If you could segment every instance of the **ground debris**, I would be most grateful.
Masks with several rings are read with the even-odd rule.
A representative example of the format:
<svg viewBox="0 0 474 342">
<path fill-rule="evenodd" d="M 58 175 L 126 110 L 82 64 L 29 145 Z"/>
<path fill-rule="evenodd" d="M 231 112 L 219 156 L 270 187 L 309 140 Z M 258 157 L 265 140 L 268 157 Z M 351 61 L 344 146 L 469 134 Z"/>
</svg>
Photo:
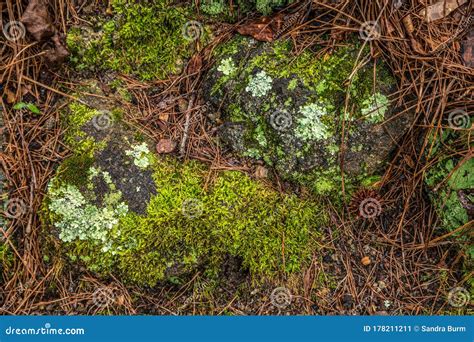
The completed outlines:
<svg viewBox="0 0 474 342">
<path fill-rule="evenodd" d="M 432 22 L 443 18 L 447 16 L 452 12 L 462 5 L 468 2 L 466 0 L 441 0 L 437 2 L 420 11 L 419 15 L 425 18 L 426 22 Z"/>
<path fill-rule="evenodd" d="M 48 61 L 52 63 L 61 63 L 69 54 L 67 49 L 61 40 L 58 32 L 52 23 L 48 10 L 48 2 L 44 0 L 31 0 L 21 19 L 21 20 L 25 25 L 29 33 L 38 41 L 43 41 L 51 38 L 55 48 L 47 49 L 45 56 Z"/>
<path fill-rule="evenodd" d="M 474 29 L 471 29 L 469 33 L 465 39 L 462 44 L 463 54 L 462 54 L 464 62 L 465 65 L 471 68 L 474 68 Z"/>
</svg>

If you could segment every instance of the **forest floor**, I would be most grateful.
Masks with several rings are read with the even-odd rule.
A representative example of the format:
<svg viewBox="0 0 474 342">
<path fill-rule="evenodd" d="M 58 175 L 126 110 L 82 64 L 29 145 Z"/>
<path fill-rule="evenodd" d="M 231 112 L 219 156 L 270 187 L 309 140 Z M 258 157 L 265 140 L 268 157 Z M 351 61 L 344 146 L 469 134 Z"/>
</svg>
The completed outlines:
<svg viewBox="0 0 474 342">
<path fill-rule="evenodd" d="M 473 156 L 472 126 L 462 126 L 449 115 L 455 111 L 470 122 L 474 107 L 472 4 L 463 2 L 452 11 L 423 11 L 428 5 L 421 0 L 389 1 L 303 1 L 275 11 L 264 18 L 258 11 L 245 14 L 230 23 L 196 11 L 192 18 L 211 33 L 204 43 L 195 40 L 192 53 L 178 72 L 160 79 L 143 80 L 131 73 L 79 71 L 71 60 L 65 38 L 71 28 L 87 23 L 86 18 L 111 15 L 109 5 L 95 1 L 51 0 L 43 13 L 40 9 L 30 13 L 37 21 L 25 18 L 29 1 L 15 0 L 0 3 L 1 23 L 24 23 L 1 39 L 0 89 L 3 127 L 0 175 L 6 179 L 1 199 L 6 202 L 2 216 L 2 277 L 0 281 L 0 314 L 153 314 L 176 315 L 190 314 L 235 315 L 257 314 L 360 315 L 364 314 L 401 315 L 472 314 L 472 258 L 469 254 L 474 226 L 471 211 L 467 222 L 451 230 L 440 229 L 442 218 L 431 198 L 435 192 L 425 181 L 426 173 L 444 157 L 430 152 L 430 140 L 451 128 L 462 133 L 462 137 L 450 142 L 450 152 L 458 163 L 440 184 Z M 198 270 L 183 282 L 162 281 L 152 287 L 125 284 L 119 277 L 98 275 L 82 266 L 65 260 L 52 262 L 45 257 L 54 246 L 46 240 L 41 218 L 47 187 L 58 167 L 71 153 L 65 142 L 61 113 L 70 103 L 90 94 L 84 92 L 84 81 L 93 78 L 99 83 L 102 92 L 125 111 L 124 120 L 164 150 L 181 161 L 197 160 L 209 166 L 209 179 L 224 170 L 237 170 L 279 192 L 304 196 L 304 189 L 282 179 L 262 162 L 239 157 L 218 142 L 214 126 L 204 113 L 203 80 L 214 63 L 212 50 L 239 33 L 263 41 L 290 39 L 295 55 L 308 51 L 329 51 L 351 35 L 364 37 L 372 58 L 384 60 L 397 80 L 397 90 L 391 101 L 404 111 L 413 111 L 413 122 L 389 161 L 381 178 L 372 189 L 359 191 L 340 205 L 333 205 L 330 199 L 323 199 L 329 221 L 321 230 L 324 246 L 304 269 L 291 276 L 284 274 L 268 282 L 256 283 L 234 258 L 223 262 L 220 281 L 213 283 Z M 368 196 L 377 197 L 381 212 L 368 219 L 358 214 L 361 202 Z M 130 97 L 118 96 L 110 87 L 110 79 L 120 80 Z M 191 2 L 178 2 L 172 6 L 193 6 Z"/>
</svg>

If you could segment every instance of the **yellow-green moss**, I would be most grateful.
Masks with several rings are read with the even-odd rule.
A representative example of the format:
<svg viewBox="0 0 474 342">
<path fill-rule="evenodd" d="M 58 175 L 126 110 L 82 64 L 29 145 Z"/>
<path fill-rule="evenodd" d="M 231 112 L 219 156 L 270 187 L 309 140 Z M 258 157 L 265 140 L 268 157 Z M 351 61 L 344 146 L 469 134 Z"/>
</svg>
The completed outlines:
<svg viewBox="0 0 474 342">
<path fill-rule="evenodd" d="M 70 60 L 80 69 L 109 69 L 128 74 L 136 75 L 144 80 L 161 79 L 177 72 L 184 63 L 184 59 L 190 56 L 192 52 L 192 42 L 183 35 L 184 26 L 190 19 L 190 11 L 184 7 L 178 7 L 169 0 L 162 0 L 145 3 L 128 0 L 111 0 L 110 5 L 115 16 L 111 19 L 101 19 L 95 28 L 74 28 L 69 31 L 67 38 L 67 43 L 72 55 Z"/>
<path fill-rule="evenodd" d="M 81 260 L 91 269 L 102 274 L 115 273 L 121 275 L 125 281 L 145 285 L 153 285 L 167 277 L 167 269 L 177 267 L 182 275 L 195 269 L 199 265 L 203 266 L 209 276 L 217 275 L 220 264 L 228 254 L 242 258 L 244 267 L 248 268 L 256 282 L 286 272 L 291 273 L 301 269 L 310 259 L 312 253 L 317 249 L 318 229 L 326 220 L 319 204 L 311 200 L 306 201 L 290 195 L 283 195 L 267 188 L 240 172 L 230 171 L 221 173 L 214 182 L 204 189 L 207 167 L 194 161 L 184 164 L 170 158 L 157 160 L 153 157 L 153 167 L 157 193 L 150 201 L 146 215 L 142 216 L 129 212 L 109 231 L 108 240 L 93 239 L 85 241 L 79 239 L 66 244 L 69 255 Z M 192 215 L 187 215 L 187 204 L 191 201 L 201 208 Z"/>
<path fill-rule="evenodd" d="M 102 275 L 114 274 L 121 277 L 125 282 L 152 286 L 159 281 L 185 277 L 197 269 L 203 269 L 209 277 L 216 276 L 221 268 L 221 264 L 228 255 L 239 257 L 256 282 L 300 270 L 310 261 L 312 253 L 317 251 L 320 226 L 327 221 L 320 204 L 312 198 L 305 200 L 275 191 L 237 171 L 220 172 L 212 182 L 208 183 L 208 167 L 195 161 L 183 163 L 171 158 L 158 158 L 140 141 L 127 145 L 134 133 L 124 129 L 121 134 L 130 134 L 119 139 L 125 157 L 144 172 L 151 171 L 156 190 L 147 204 L 146 213 L 138 214 L 131 210 L 124 210 L 127 204 L 110 175 L 98 168 L 96 158 L 107 148 L 110 137 L 99 140 L 89 135 L 91 123 L 101 112 L 79 103 L 72 103 L 64 116 L 68 128 L 66 140 L 73 153 L 60 166 L 55 177 L 50 183 L 43 207 L 42 221 L 62 243 L 62 253 L 68 255 L 71 261 L 80 261 L 90 270 Z M 99 191 L 94 188 L 99 183 L 107 187 Z M 110 128 L 116 132 L 120 131 L 117 122 Z M 102 177 L 102 182 L 92 182 L 95 177 Z"/>
</svg>

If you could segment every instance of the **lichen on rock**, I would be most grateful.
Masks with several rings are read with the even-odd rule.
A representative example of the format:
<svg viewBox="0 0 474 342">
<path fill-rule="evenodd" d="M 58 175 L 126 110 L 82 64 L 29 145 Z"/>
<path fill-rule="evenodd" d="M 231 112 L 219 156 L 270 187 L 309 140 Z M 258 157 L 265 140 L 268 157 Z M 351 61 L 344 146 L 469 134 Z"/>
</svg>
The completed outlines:
<svg viewBox="0 0 474 342">
<path fill-rule="evenodd" d="M 274 10 L 280 7 L 282 7 L 292 2 L 292 0 L 239 0 L 235 1 L 223 0 L 201 0 L 199 8 L 206 14 L 212 16 L 217 16 L 229 20 L 235 19 L 237 13 L 246 14 L 255 11 L 265 15 L 269 15 Z M 230 11 L 232 7 L 233 11 Z"/>
<path fill-rule="evenodd" d="M 230 256 L 239 260 L 255 282 L 300 270 L 309 262 L 318 245 L 320 237 L 319 228 L 328 220 L 319 203 L 311 198 L 302 199 L 292 195 L 280 193 L 237 171 L 220 172 L 208 183 L 208 167 L 196 161 L 180 162 L 171 157 L 161 157 L 151 152 L 150 142 L 115 116 L 106 127 L 97 126 L 97 116 L 104 112 L 114 112 L 113 103 L 105 100 L 91 102 L 83 99 L 84 104 L 71 103 L 64 115 L 64 122 L 76 124 L 70 126 L 65 138 L 73 149 L 72 155 L 62 163 L 48 188 L 42 219 L 45 225 L 51 227 L 52 238 L 61 242 L 62 249 L 72 262 L 82 262 L 90 270 L 102 275 L 114 274 L 127 283 L 152 286 L 160 281 L 186 277 L 200 268 L 210 277 L 218 276 L 223 261 Z"/>
<path fill-rule="evenodd" d="M 320 58 L 316 58 L 312 52 L 306 51 L 296 56 L 292 54 L 290 41 L 278 41 L 271 43 L 264 43 L 238 36 L 215 50 L 216 66 L 211 69 L 205 82 L 205 95 L 211 109 L 211 118 L 224 123 L 218 128 L 219 137 L 233 150 L 241 155 L 262 160 L 274 167 L 284 178 L 309 185 L 316 193 L 327 193 L 338 190 L 343 177 L 339 165 L 344 164 L 345 179 L 348 183 L 360 181 L 374 173 L 381 167 L 391 151 L 396 147 L 396 142 L 409 127 L 411 113 L 396 116 L 397 109 L 389 102 L 389 95 L 395 90 L 396 84 L 387 67 L 378 60 L 375 69 L 372 61 L 355 71 L 360 48 L 356 41 L 350 41 Z M 232 73 L 223 73 L 223 63 L 234 66 Z M 342 140 L 344 148 L 340 150 Z"/>
<path fill-rule="evenodd" d="M 430 198 L 440 218 L 439 224 L 439 228 L 448 232 L 451 232 L 458 228 L 468 224 L 474 220 L 474 158 L 462 159 L 452 155 L 452 150 L 450 146 L 464 142 L 467 148 L 473 148 L 472 143 L 469 138 L 469 132 L 453 131 L 448 129 L 443 131 L 434 139 L 430 137 L 432 145 L 431 153 L 438 156 L 437 163 L 433 164 L 427 171 L 425 177 L 425 182 L 428 186 L 430 190 Z M 474 258 L 474 248 L 468 233 L 459 232 L 456 236 L 459 241 L 466 246 L 466 250 L 472 261 Z"/>
</svg>

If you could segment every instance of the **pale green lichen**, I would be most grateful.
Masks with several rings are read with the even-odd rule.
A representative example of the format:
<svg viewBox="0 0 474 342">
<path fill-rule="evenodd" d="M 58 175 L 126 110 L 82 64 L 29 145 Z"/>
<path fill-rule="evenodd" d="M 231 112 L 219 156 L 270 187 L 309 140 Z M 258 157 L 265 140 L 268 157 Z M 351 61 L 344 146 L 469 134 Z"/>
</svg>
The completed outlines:
<svg viewBox="0 0 474 342">
<path fill-rule="evenodd" d="M 251 93 L 254 97 L 260 97 L 264 96 L 269 92 L 272 87 L 272 77 L 268 76 L 266 72 L 262 70 L 263 71 L 261 71 L 255 75 L 250 77 L 250 80 L 246 88 L 246 91 Z"/>
<path fill-rule="evenodd" d="M 322 121 L 322 117 L 329 115 L 326 107 L 320 104 L 315 103 L 311 103 L 301 107 L 299 112 L 302 116 L 298 120 L 298 126 L 295 132 L 296 136 L 304 141 L 325 139 L 330 136 L 330 132 L 327 127 Z"/>
<path fill-rule="evenodd" d="M 118 224 L 119 218 L 125 215 L 128 211 L 128 206 L 123 202 L 118 202 L 114 208 L 108 207 L 99 208 L 95 205 L 89 202 L 76 186 L 69 184 L 64 184 L 56 188 L 50 186 L 49 193 L 50 202 L 48 208 L 53 214 L 59 216 L 54 224 L 59 230 L 59 238 L 65 242 L 70 242 L 76 239 L 83 240 L 93 240 L 102 244 L 104 251 L 108 250 L 108 236 L 111 229 Z"/>
<path fill-rule="evenodd" d="M 133 157 L 133 161 L 136 166 L 142 169 L 145 169 L 150 166 L 150 151 L 146 143 L 143 143 L 139 145 L 132 146 L 132 149 L 125 152 L 127 156 L 129 156 Z"/>
<path fill-rule="evenodd" d="M 390 101 L 386 96 L 380 93 L 375 93 L 369 98 L 363 101 L 361 111 L 362 116 L 367 118 L 367 120 L 373 123 L 379 123 L 384 121 L 384 116 L 389 106 Z"/>
<path fill-rule="evenodd" d="M 217 69 L 218 71 L 222 72 L 225 76 L 229 76 L 233 75 L 236 71 L 237 70 L 232 59 L 230 57 L 223 60 L 222 60 Z"/>
</svg>

